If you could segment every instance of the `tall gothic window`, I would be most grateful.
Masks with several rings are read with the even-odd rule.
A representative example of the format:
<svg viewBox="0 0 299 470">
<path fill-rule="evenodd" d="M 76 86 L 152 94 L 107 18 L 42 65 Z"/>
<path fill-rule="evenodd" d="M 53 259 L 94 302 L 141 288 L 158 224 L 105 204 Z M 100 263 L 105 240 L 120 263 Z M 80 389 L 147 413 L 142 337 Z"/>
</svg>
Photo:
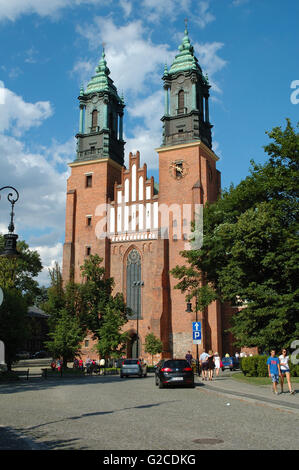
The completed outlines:
<svg viewBox="0 0 299 470">
<path fill-rule="evenodd" d="M 141 318 L 141 286 L 134 285 L 137 281 L 141 281 L 141 258 L 139 253 L 136 249 L 132 249 L 129 254 L 127 259 L 126 272 L 126 276 L 127 280 L 126 285 L 126 289 L 127 297 L 126 302 L 128 307 L 132 309 L 132 319 Z"/>
<path fill-rule="evenodd" d="M 184 91 L 182 90 L 180 90 L 178 94 L 178 114 L 183 114 L 184 112 Z"/>
<path fill-rule="evenodd" d="M 96 109 L 94 111 L 93 109 L 92 116 L 92 129 L 94 132 L 97 128 L 98 124 L 98 113 Z"/>
</svg>

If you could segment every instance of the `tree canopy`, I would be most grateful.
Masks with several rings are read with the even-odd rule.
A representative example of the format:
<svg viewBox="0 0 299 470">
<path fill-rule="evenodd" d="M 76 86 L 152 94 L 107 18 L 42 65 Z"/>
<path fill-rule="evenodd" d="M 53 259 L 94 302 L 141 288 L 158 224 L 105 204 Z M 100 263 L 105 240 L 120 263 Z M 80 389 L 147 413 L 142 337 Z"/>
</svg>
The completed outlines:
<svg viewBox="0 0 299 470">
<path fill-rule="evenodd" d="M 299 135 L 288 120 L 285 129 L 278 127 L 267 133 L 272 142 L 263 148 L 268 156 L 266 163 L 262 165 L 251 162 L 250 174 L 235 187 L 233 185 L 222 193 L 218 201 L 204 206 L 203 231 L 203 244 L 200 250 L 192 250 L 181 253 L 187 262 L 187 266 L 178 266 L 171 272 L 179 281 L 176 287 L 187 293 L 189 298 L 195 296 L 202 297 L 207 304 L 216 298 L 246 307 L 233 317 L 231 330 L 238 346 L 257 346 L 264 349 L 272 347 L 287 347 L 299 334 L 297 269 L 298 263 L 298 199 Z"/>
</svg>

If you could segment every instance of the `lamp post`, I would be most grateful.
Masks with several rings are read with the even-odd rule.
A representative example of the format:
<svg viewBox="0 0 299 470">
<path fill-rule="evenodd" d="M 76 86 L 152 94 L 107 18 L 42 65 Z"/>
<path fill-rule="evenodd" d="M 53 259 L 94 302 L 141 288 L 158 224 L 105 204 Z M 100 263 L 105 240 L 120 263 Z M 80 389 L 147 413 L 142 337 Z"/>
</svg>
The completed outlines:
<svg viewBox="0 0 299 470">
<path fill-rule="evenodd" d="M 18 255 L 16 248 L 16 242 L 18 238 L 18 235 L 13 233 L 14 231 L 14 204 L 18 201 L 19 197 L 18 191 L 14 188 L 10 186 L 5 186 L 0 188 L 0 192 L 3 190 L 8 189 L 14 191 L 14 194 L 10 192 L 7 197 L 7 198 L 11 205 L 10 222 L 8 227 L 9 233 L 4 235 L 4 251 L 0 256 L 5 257 L 14 257 Z M 4 366 L 4 368 L 7 368 L 5 361 L 5 346 L 4 342 L 0 340 L 0 365 Z M 3 301 L 3 292 L 0 287 L 0 306 Z M 1 194 L 0 197 L 1 200 Z"/>
<path fill-rule="evenodd" d="M 7 198 L 11 205 L 10 222 L 8 228 L 9 233 L 4 235 L 4 250 L 1 256 L 6 257 L 14 257 L 18 255 L 17 251 L 16 246 L 18 235 L 14 233 L 14 204 L 19 200 L 19 195 L 18 191 L 14 188 L 10 186 L 5 186 L 0 188 L 0 192 L 3 190 L 8 189 L 14 191 L 14 195 L 11 191 L 8 195 Z"/>
<path fill-rule="evenodd" d="M 139 353 L 139 320 L 140 306 L 138 301 L 139 297 L 137 295 L 137 306 L 136 329 L 137 336 L 136 351 L 136 356 L 138 359 Z M 142 289 L 140 288 L 144 286 L 144 281 L 133 281 L 133 287 L 136 287 Z M 137 292 L 138 294 L 138 291 Z"/>
<path fill-rule="evenodd" d="M 198 377 L 199 375 L 199 357 L 198 344 L 196 344 L 196 366 Z M 191 313 L 193 312 L 192 308 L 192 304 L 191 302 L 187 302 L 187 306 L 186 313 Z M 198 320 L 198 301 L 196 297 L 195 307 L 196 319 L 196 323 Z"/>
</svg>

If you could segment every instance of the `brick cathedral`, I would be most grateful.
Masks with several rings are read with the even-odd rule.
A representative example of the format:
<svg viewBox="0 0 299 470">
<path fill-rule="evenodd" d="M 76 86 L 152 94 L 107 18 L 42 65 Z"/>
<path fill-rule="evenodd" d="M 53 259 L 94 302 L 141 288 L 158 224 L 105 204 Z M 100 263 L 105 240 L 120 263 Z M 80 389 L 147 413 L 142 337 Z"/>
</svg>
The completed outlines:
<svg viewBox="0 0 299 470">
<path fill-rule="evenodd" d="M 159 184 L 147 176 L 147 165 L 140 166 L 140 155 L 130 153 L 128 168 L 124 165 L 123 118 L 125 105 L 111 78 L 104 51 L 95 72 L 85 90 L 81 87 L 79 99 L 80 115 L 76 159 L 70 164 L 71 174 L 67 183 L 66 222 L 65 240 L 63 256 L 63 276 L 65 283 L 73 275 L 75 282 L 80 282 L 80 267 L 89 254 L 97 254 L 102 258 L 107 275 L 113 277 L 115 282 L 115 292 L 122 292 L 133 313 L 125 327 L 131 336 L 127 346 L 127 357 L 147 357 L 144 348 L 145 335 L 152 333 L 163 341 L 163 357 L 184 357 L 188 349 L 195 353 L 192 336 L 192 323 L 195 319 L 195 313 L 187 313 L 185 295 L 173 287 L 178 281 L 171 276 L 170 269 L 185 263 L 179 252 L 190 247 L 188 239 L 198 206 L 217 200 L 221 188 L 220 173 L 216 168 L 218 158 L 212 149 L 211 125 L 209 117 L 209 84 L 195 56 L 186 27 L 183 39 L 173 63 L 169 69 L 165 66 L 163 77 L 163 85 L 165 96 L 164 114 L 161 118 L 163 130 L 160 148 L 156 149 L 159 163 Z M 199 351 L 212 349 L 220 354 L 232 353 L 232 337 L 226 332 L 233 309 L 215 300 L 204 312 L 198 312 L 198 318 L 202 323 L 202 342 L 199 346 Z M 93 340 L 87 336 L 82 346 L 82 354 L 96 357 L 92 350 Z"/>
</svg>

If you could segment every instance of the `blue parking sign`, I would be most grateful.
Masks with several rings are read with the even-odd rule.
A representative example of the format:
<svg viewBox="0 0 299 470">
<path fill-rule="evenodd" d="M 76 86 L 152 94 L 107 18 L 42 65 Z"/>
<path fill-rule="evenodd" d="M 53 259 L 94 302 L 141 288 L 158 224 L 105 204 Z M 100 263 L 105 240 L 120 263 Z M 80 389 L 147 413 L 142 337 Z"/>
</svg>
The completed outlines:
<svg viewBox="0 0 299 470">
<path fill-rule="evenodd" d="M 201 333 L 201 322 L 192 322 L 193 338 L 193 344 L 201 344 L 201 338 L 202 340 Z"/>
</svg>

